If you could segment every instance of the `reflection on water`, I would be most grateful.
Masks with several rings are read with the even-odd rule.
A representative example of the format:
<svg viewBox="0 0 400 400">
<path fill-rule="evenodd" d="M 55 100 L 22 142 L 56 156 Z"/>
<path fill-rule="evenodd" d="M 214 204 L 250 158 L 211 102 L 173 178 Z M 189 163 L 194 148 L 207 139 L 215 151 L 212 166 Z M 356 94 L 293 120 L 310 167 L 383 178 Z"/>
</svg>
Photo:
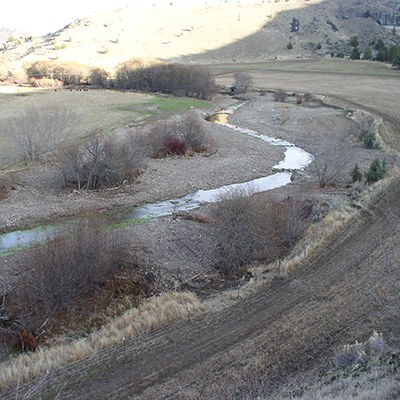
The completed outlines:
<svg viewBox="0 0 400 400">
<path fill-rule="evenodd" d="M 232 113 L 244 104 L 241 103 L 216 115 L 213 121 L 237 132 L 248 135 L 267 142 L 275 146 L 280 146 L 285 148 L 285 158 L 272 168 L 278 172 L 272 175 L 255 179 L 247 182 L 228 185 L 213 189 L 207 190 L 200 190 L 195 193 L 187 195 L 181 198 L 155 203 L 137 207 L 132 212 L 127 214 L 123 219 L 126 220 L 149 217 L 154 218 L 160 218 L 181 211 L 190 211 L 200 207 L 203 204 L 216 202 L 220 196 L 228 191 L 238 189 L 242 189 L 246 190 L 250 188 L 252 193 L 262 192 L 280 187 L 290 183 L 293 171 L 303 169 L 313 161 L 313 156 L 291 143 L 281 139 L 260 134 L 247 128 L 241 128 L 227 123 L 228 115 Z M 18 231 L 0 235 L 0 255 L 16 247 L 29 245 L 33 243 L 46 241 L 53 233 L 62 230 L 53 226 L 51 227 L 43 227 L 22 231 Z M 222 115 L 219 119 L 217 115 Z"/>
</svg>

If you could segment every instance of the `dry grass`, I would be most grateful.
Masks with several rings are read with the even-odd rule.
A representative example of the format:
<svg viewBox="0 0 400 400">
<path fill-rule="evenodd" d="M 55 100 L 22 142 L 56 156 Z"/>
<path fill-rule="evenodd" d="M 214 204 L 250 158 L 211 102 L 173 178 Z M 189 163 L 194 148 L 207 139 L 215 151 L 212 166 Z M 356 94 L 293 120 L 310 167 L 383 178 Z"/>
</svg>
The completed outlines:
<svg viewBox="0 0 400 400">
<path fill-rule="evenodd" d="M 318 383 L 313 387 L 306 389 L 303 394 L 278 397 L 281 399 L 306 400 L 317 400 L 321 399 L 340 400 L 344 399 L 349 400 L 363 399 L 364 400 L 374 400 L 379 399 L 394 400 L 399 398 L 400 392 L 400 384 L 396 372 L 396 362 L 399 363 L 399 355 L 394 353 L 387 357 L 387 362 L 381 360 L 373 363 L 360 371 L 355 370 L 354 372 L 346 376 L 341 376 L 341 373 L 336 376 L 330 376 L 330 383 L 324 382 Z"/>
<path fill-rule="evenodd" d="M 153 298 L 136 308 L 128 310 L 121 316 L 111 320 L 98 331 L 86 338 L 48 348 L 44 347 L 40 348 L 34 353 L 19 355 L 1 365 L 0 376 L 0 388 L 10 387 L 18 382 L 23 382 L 38 376 L 49 370 L 94 354 L 99 350 L 121 343 L 141 333 L 146 332 L 156 327 L 175 319 L 195 314 L 205 309 L 195 294 L 170 292 L 161 296 Z"/>
<path fill-rule="evenodd" d="M 392 183 L 396 179 L 400 176 L 400 170 L 392 170 L 385 179 L 379 181 L 373 185 L 366 187 L 359 200 L 356 202 L 355 207 L 346 206 L 330 213 L 320 222 L 309 227 L 301 239 L 295 246 L 290 255 L 268 266 L 268 270 L 274 269 L 279 271 L 279 273 L 285 275 L 295 268 L 300 265 L 309 257 L 317 251 L 321 249 L 343 230 L 347 226 L 358 218 L 360 209 L 368 210 L 381 196 L 384 192 Z"/>
</svg>

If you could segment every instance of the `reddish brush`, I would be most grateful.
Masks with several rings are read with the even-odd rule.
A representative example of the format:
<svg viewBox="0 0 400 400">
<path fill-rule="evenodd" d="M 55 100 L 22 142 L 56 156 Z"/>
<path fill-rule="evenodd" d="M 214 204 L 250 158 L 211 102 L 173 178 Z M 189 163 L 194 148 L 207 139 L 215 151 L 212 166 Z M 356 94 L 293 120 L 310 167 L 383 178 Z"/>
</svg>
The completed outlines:
<svg viewBox="0 0 400 400">
<path fill-rule="evenodd" d="M 177 138 L 173 136 L 167 136 L 164 141 L 164 146 L 167 153 L 167 154 L 174 155 L 180 155 L 185 154 L 185 153 L 187 149 L 187 145 Z"/>
</svg>

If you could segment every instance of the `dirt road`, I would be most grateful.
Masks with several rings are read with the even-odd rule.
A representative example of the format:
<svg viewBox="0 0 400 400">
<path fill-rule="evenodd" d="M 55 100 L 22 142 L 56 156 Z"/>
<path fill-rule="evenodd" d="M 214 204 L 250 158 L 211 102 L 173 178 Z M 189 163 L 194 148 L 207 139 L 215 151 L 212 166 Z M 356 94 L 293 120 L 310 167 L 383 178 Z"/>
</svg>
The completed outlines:
<svg viewBox="0 0 400 400">
<path fill-rule="evenodd" d="M 294 375 L 299 369 L 317 367 L 325 356 L 329 358 L 332 347 L 351 337 L 354 333 L 353 322 L 371 317 L 371 307 L 366 307 L 368 299 L 360 297 L 345 309 L 341 309 L 340 304 L 352 294 L 342 294 L 335 288 L 343 286 L 344 277 L 350 279 L 359 266 L 363 264 L 380 242 L 376 240 L 377 235 L 383 240 L 393 234 L 392 215 L 385 212 L 387 208 L 397 209 L 400 190 L 397 181 L 374 212 L 364 214 L 359 221 L 347 228 L 331 246 L 285 279 L 277 279 L 253 296 L 217 314 L 207 314 L 195 319 L 190 318 L 168 325 L 109 350 L 104 351 L 94 358 L 81 361 L 59 371 L 52 377 L 48 389 L 42 394 L 43 398 L 53 398 L 59 390 L 61 399 L 183 399 L 183 392 L 207 395 L 204 391 L 211 382 L 215 382 L 233 370 L 254 362 L 262 363 L 271 384 L 279 382 L 283 375 L 288 376 Z M 0 397 L 6 399 L 10 392 Z"/>
<path fill-rule="evenodd" d="M 75 399 L 171 399 L 210 398 L 210 391 L 226 378 L 247 368 L 263 371 L 270 388 L 282 384 L 303 371 L 315 368 L 322 368 L 334 350 L 341 344 L 364 338 L 374 329 L 378 329 L 388 336 L 394 334 L 381 318 L 379 311 L 374 306 L 368 293 L 354 291 L 354 282 L 362 289 L 365 277 L 363 266 L 368 264 L 375 251 L 395 234 L 398 222 L 393 217 L 392 211 L 400 209 L 400 182 L 396 181 L 383 193 L 376 206 L 365 212 L 332 242 L 304 265 L 300 266 L 286 278 L 277 278 L 253 295 L 218 313 L 208 313 L 196 318 L 188 318 L 165 326 L 129 341 L 120 346 L 105 350 L 92 358 L 80 361 L 54 372 L 40 395 L 44 398 Z M 371 109 L 388 114 L 393 125 L 396 121 L 393 104 L 387 109 L 387 100 L 397 101 L 398 91 L 392 93 L 388 86 L 385 101 L 372 106 L 371 96 L 363 97 L 364 90 L 355 88 L 355 93 L 348 100 L 364 104 Z M 4 399 L 15 396 L 15 389 L 1 394 Z M 392 136 L 394 144 L 398 138 Z"/>
</svg>

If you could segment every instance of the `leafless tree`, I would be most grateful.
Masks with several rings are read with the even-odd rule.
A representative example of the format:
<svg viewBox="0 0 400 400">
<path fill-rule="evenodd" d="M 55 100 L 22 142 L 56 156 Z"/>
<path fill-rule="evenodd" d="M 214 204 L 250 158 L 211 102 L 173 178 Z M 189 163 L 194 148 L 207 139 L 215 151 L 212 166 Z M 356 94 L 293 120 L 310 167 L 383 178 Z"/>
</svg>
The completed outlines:
<svg viewBox="0 0 400 400">
<path fill-rule="evenodd" d="M 236 274 L 240 268 L 245 267 L 254 262 L 270 262 L 284 255 L 291 247 L 307 225 L 307 219 L 310 213 L 310 205 L 302 201 L 298 201 L 290 198 L 280 202 L 275 201 L 264 195 L 252 195 L 247 191 L 239 191 L 228 192 L 212 210 L 212 218 L 215 228 L 215 249 L 213 255 L 213 262 L 217 269 L 228 275 Z"/>
<path fill-rule="evenodd" d="M 65 142 L 75 129 L 79 120 L 79 115 L 66 107 L 50 106 L 48 107 L 32 107 L 28 108 L 20 114 L 8 119 L 6 125 L 6 133 L 14 144 L 16 154 L 19 159 L 26 162 L 38 160 L 40 156 L 47 152 L 54 150 L 61 144 Z"/>
<path fill-rule="evenodd" d="M 196 152 L 200 152 L 206 150 L 210 146 L 211 142 L 211 138 L 204 124 L 204 121 L 194 112 L 190 112 L 185 115 L 178 121 L 177 128 L 177 132 L 179 137 L 186 145 L 189 148 Z"/>
<path fill-rule="evenodd" d="M 287 92 L 283 91 L 278 91 L 274 93 L 273 98 L 274 96 L 274 101 L 279 102 L 285 102 L 287 98 Z"/>
<path fill-rule="evenodd" d="M 327 153 L 316 156 L 312 164 L 312 168 L 316 175 L 318 183 L 321 188 L 329 187 L 330 186 L 334 186 L 339 183 L 343 180 L 343 175 L 349 176 L 348 172 L 344 174 L 348 157 L 346 156 L 341 156 L 337 154 L 325 154 Z"/>
<path fill-rule="evenodd" d="M 64 180 L 65 186 L 72 186 L 81 189 L 103 189 L 121 184 L 124 180 L 136 175 L 135 171 L 144 167 L 148 153 L 148 149 L 139 136 L 134 131 L 118 138 L 112 137 L 95 137 L 84 145 L 67 147 L 60 153 L 58 165 Z"/>
<path fill-rule="evenodd" d="M 191 150 L 195 152 L 203 152 L 209 150 L 213 145 L 213 141 L 211 136 L 206 128 L 203 120 L 193 111 L 186 114 L 180 117 L 168 120 L 160 121 L 152 125 L 146 130 L 142 131 L 143 140 L 150 148 L 154 158 L 164 157 L 169 154 L 185 153 L 186 150 Z M 173 151 L 173 144 L 180 148 L 185 150 L 177 153 Z"/>
<path fill-rule="evenodd" d="M 90 71 L 90 72 L 88 80 L 90 85 L 92 85 L 98 87 L 106 87 L 108 83 L 108 81 L 109 75 L 107 71 L 102 68 L 95 68 Z"/>
<path fill-rule="evenodd" d="M 21 279 L 15 301 L 22 314 L 28 315 L 35 321 L 42 321 L 58 312 L 70 312 L 78 305 L 80 300 L 95 290 L 107 280 L 119 267 L 118 240 L 116 234 L 106 231 L 100 220 L 84 220 L 70 229 L 68 235 L 54 237 L 45 244 L 32 251 L 31 268 L 23 273 Z"/>
<path fill-rule="evenodd" d="M 211 74 L 208 70 L 195 66 L 190 66 L 178 64 L 159 64 L 148 67 L 132 67 L 128 65 L 123 65 L 117 70 L 114 82 L 115 87 L 121 89 L 130 89 L 142 91 L 146 91 L 159 92 L 183 96 L 196 97 L 202 99 L 207 99 L 211 98 L 215 91 L 215 83 Z"/>
<path fill-rule="evenodd" d="M 246 72 L 238 72 L 234 74 L 234 92 L 237 93 L 245 93 L 250 89 L 253 84 L 253 80 L 250 74 Z"/>
</svg>

